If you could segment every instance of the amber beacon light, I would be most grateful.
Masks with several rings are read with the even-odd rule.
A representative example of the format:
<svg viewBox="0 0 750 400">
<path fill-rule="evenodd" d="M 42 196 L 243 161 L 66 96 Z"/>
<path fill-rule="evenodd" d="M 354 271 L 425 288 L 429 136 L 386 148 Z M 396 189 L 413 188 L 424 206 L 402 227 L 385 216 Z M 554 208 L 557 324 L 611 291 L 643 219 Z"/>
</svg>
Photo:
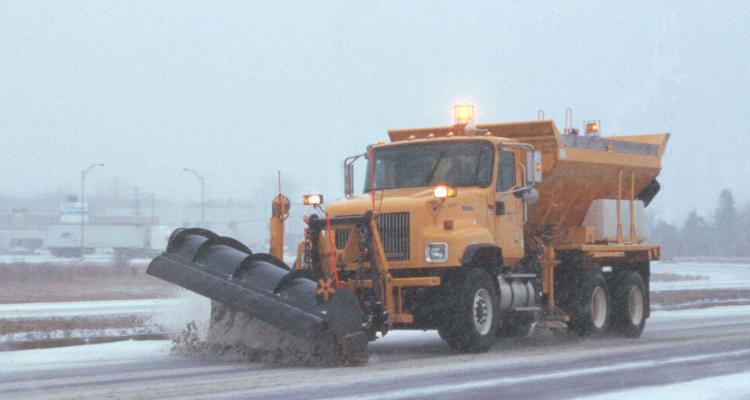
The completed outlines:
<svg viewBox="0 0 750 400">
<path fill-rule="evenodd" d="M 455 124 L 460 125 L 466 125 L 474 120 L 474 105 L 455 105 L 454 108 L 454 112 Z"/>
</svg>

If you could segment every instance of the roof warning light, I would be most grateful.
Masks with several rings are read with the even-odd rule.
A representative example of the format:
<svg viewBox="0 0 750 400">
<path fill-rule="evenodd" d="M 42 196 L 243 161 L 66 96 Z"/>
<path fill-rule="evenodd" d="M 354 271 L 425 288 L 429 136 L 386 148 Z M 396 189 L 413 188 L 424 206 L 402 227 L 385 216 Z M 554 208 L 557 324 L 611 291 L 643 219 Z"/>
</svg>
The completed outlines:
<svg viewBox="0 0 750 400">
<path fill-rule="evenodd" d="M 465 125 L 471 122 L 473 122 L 474 118 L 474 105 L 454 105 L 454 116 L 456 125 Z"/>
</svg>

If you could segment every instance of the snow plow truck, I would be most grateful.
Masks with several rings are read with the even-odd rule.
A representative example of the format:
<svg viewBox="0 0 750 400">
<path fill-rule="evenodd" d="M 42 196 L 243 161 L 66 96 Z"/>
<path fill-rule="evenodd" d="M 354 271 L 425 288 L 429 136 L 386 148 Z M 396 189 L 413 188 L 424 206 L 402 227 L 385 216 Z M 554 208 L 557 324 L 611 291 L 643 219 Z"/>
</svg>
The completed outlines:
<svg viewBox="0 0 750 400">
<path fill-rule="evenodd" d="M 316 208 L 305 220 L 307 227 L 293 266 L 283 262 L 283 221 L 288 215 L 289 201 L 280 194 L 274 203 L 271 225 L 271 254 L 253 253 L 240 242 L 200 228 L 177 229 L 171 236 L 166 251 L 150 263 L 148 273 L 213 299 L 209 340 L 240 343 L 285 335 L 311 359 L 324 358 L 331 364 L 359 364 L 367 361 L 367 343 L 395 329 L 436 330 L 449 346 L 460 352 L 482 352 L 491 348 L 499 336 L 525 336 L 533 329 L 549 329 L 584 336 L 614 335 L 640 337 L 650 313 L 649 284 L 651 261 L 660 259 L 660 246 L 646 243 L 642 230 L 643 210 L 659 191 L 658 176 L 669 133 L 600 137 L 597 123 L 587 123 L 584 135 L 568 127 L 561 134 L 552 119 L 493 124 L 474 124 L 471 106 L 457 106 L 455 124 L 430 128 L 389 130 L 390 141 L 369 146 L 366 152 L 344 160 L 345 198 L 324 207 L 322 194 L 306 195 L 303 202 Z M 364 193 L 354 194 L 354 169 L 359 160 L 366 164 Z"/>
</svg>

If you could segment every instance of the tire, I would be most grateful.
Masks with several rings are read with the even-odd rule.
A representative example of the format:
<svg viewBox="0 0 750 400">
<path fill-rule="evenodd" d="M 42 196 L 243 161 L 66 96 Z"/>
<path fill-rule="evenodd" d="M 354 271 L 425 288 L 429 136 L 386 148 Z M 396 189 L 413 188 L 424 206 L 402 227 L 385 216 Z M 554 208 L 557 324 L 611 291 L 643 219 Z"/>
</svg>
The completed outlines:
<svg viewBox="0 0 750 400">
<path fill-rule="evenodd" d="M 573 297 L 573 303 L 571 306 L 571 320 L 569 324 L 569 330 L 573 333 L 581 337 L 594 336 L 601 336 L 606 333 L 610 321 L 611 305 L 609 292 L 607 284 L 601 273 L 594 271 L 586 271 L 582 273 L 580 286 Z"/>
<path fill-rule="evenodd" d="M 504 316 L 502 317 L 497 332 L 497 337 L 518 338 L 525 337 L 529 335 L 534 319 L 533 314 L 526 312 L 521 313 L 519 312 L 509 312 Z"/>
<path fill-rule="evenodd" d="M 454 330 L 454 326 L 453 317 L 455 316 L 456 298 L 460 289 L 460 285 L 461 281 L 457 280 L 456 277 L 443 277 L 443 281 L 440 290 L 441 305 L 439 314 L 437 331 L 441 339 L 447 343 L 453 349 L 457 348 L 455 337 L 457 336 Z"/>
<path fill-rule="evenodd" d="M 458 351 L 475 353 L 487 351 L 494 345 L 499 322 L 499 304 L 497 298 L 497 292 L 492 277 L 487 273 L 479 269 L 473 268 L 467 270 L 461 278 L 455 285 L 449 298 L 444 322 L 438 331 L 441 336 L 449 346 Z"/>
<path fill-rule="evenodd" d="M 442 327 L 438 327 L 437 331 L 441 339 L 447 343 L 451 348 L 456 348 L 455 337 L 454 333 L 450 327 L 444 326 L 440 326 Z"/>
<path fill-rule="evenodd" d="M 613 305 L 612 320 L 610 328 L 612 333 L 626 337 L 632 338 L 636 338 L 640 337 L 644 329 L 648 312 L 647 313 L 648 302 L 646 295 L 645 283 L 639 274 L 635 272 L 629 272 L 615 280 L 612 290 L 612 301 Z"/>
</svg>

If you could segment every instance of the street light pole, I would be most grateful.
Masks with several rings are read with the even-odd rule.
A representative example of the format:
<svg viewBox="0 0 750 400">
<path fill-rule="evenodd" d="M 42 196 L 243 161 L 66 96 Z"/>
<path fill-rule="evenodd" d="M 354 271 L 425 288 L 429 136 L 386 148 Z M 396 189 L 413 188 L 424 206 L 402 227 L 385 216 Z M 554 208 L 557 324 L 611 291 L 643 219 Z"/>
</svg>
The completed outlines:
<svg viewBox="0 0 750 400">
<path fill-rule="evenodd" d="M 82 170 L 80 174 L 81 178 L 80 206 L 80 255 L 82 259 L 84 255 L 84 248 L 85 244 L 84 239 L 84 232 L 85 200 L 85 180 L 88 174 L 93 168 L 98 167 L 102 167 L 105 165 L 102 163 L 95 163 Z"/>
<path fill-rule="evenodd" d="M 201 226 L 205 228 L 205 204 L 206 206 L 205 199 L 205 178 L 199 173 L 195 170 L 190 168 L 183 168 L 183 172 L 187 172 L 191 173 L 197 177 L 200 183 L 201 187 Z"/>
</svg>

